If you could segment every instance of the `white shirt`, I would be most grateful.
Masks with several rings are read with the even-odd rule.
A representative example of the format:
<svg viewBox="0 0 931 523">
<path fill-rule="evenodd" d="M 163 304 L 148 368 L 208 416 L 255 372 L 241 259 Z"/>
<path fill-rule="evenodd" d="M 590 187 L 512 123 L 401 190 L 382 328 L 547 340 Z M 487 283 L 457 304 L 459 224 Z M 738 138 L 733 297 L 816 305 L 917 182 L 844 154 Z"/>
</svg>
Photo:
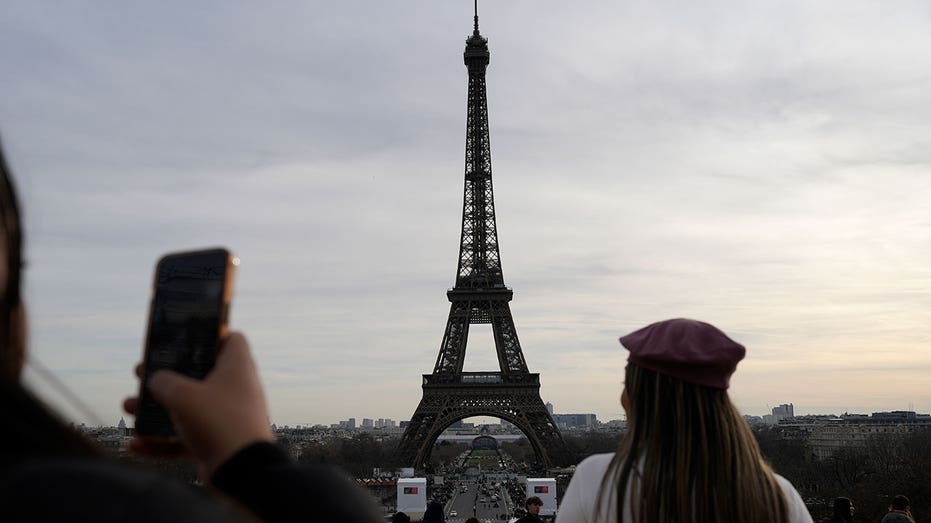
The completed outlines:
<svg viewBox="0 0 931 523">
<path fill-rule="evenodd" d="M 555 523 L 617 523 L 616 508 L 616 492 L 611 495 L 605 495 L 601 507 L 595 507 L 603 477 L 614 455 L 614 453 L 591 455 L 578 465 L 560 505 Z M 787 501 L 789 519 L 790 523 L 812 523 L 812 519 L 800 496 L 789 481 L 779 475 L 775 475 Z M 624 522 L 632 521 L 630 502 L 630 483 L 625 497 Z M 596 519 L 596 515 L 601 515 L 602 519 Z"/>
</svg>

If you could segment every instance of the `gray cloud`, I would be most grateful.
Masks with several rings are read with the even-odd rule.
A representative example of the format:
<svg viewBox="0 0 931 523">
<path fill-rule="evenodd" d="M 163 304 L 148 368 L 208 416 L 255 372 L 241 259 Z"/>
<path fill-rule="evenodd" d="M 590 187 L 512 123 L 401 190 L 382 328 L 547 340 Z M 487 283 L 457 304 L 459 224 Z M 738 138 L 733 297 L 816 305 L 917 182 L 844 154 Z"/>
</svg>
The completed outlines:
<svg viewBox="0 0 931 523">
<path fill-rule="evenodd" d="M 931 412 L 931 397 L 920 380 L 908 379 L 893 394 L 879 388 L 903 362 L 926 369 L 931 222 L 929 156 L 929 9 L 922 1 L 900 3 L 893 11 L 869 2 L 716 2 L 672 6 L 646 2 L 576 6 L 549 1 L 520 1 L 480 6 L 482 30 L 490 39 L 489 100 L 498 222 L 506 281 L 516 289 L 512 308 L 527 359 L 544 376 L 544 397 L 563 411 L 588 411 L 615 418 L 624 354 L 616 337 L 661 317 L 692 316 L 715 322 L 751 348 L 732 389 L 739 404 L 751 413 L 785 401 L 819 407 L 900 408 L 904 401 Z M 350 415 L 407 418 L 419 399 L 419 374 L 431 371 L 448 311 L 444 290 L 453 283 L 461 213 L 466 81 L 460 52 L 471 29 L 471 4 L 377 2 L 242 4 L 33 3 L 8 5 L 0 25 L 0 131 L 26 207 L 33 352 L 109 421 L 116 421 L 119 399 L 136 388 L 129 370 L 139 356 L 151 267 L 161 252 L 224 243 L 243 257 L 232 321 L 254 342 L 276 422 L 331 422 Z M 476 365 L 493 364 L 494 356 L 469 346 Z M 34 386 L 59 403 L 40 381 Z"/>
</svg>

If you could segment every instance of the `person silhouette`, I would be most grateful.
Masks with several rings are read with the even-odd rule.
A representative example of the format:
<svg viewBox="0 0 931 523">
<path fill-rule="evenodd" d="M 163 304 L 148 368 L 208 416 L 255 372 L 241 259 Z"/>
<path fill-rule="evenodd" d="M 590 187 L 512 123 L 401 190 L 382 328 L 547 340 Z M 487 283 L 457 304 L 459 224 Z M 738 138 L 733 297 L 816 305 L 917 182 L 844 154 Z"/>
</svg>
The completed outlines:
<svg viewBox="0 0 931 523">
<path fill-rule="evenodd" d="M 829 523 L 852 523 L 853 521 L 854 507 L 852 502 L 849 498 L 843 497 L 834 498 L 832 516 L 829 521 Z"/>
<path fill-rule="evenodd" d="M 889 511 L 884 516 L 881 521 L 881 523 L 916 523 L 910 511 L 910 501 L 905 495 L 895 495 L 889 507 Z"/>
<path fill-rule="evenodd" d="M 109 458 L 91 441 L 73 429 L 23 385 L 20 378 L 27 363 L 26 309 L 21 296 L 24 239 L 18 198 L 3 152 L 0 147 L 0 409 L 5 420 L 0 436 L 0 519 L 7 521 L 159 521 L 247 521 L 250 515 L 216 496 L 152 472 L 126 466 Z"/>
<path fill-rule="evenodd" d="M 185 452 L 194 457 L 213 489 L 197 488 L 159 474 L 109 460 L 94 443 L 72 429 L 22 385 L 20 377 L 27 359 L 25 307 L 21 298 L 23 236 L 15 187 L 0 147 L 0 410 L 5 418 L 0 437 L 0 521 L 135 521 L 139 522 L 252 521 L 258 516 L 266 521 L 314 520 L 373 523 L 381 520 L 372 498 L 335 468 L 297 465 L 273 443 L 264 395 L 245 337 L 235 332 L 222 343 L 215 367 L 201 383 L 164 370 L 152 375 L 149 385 L 157 400 L 168 409 L 181 435 L 180 441 L 166 445 L 137 435 L 130 444 L 132 450 L 161 457 Z M 133 415 L 137 398 L 128 398 L 123 407 Z"/>
</svg>

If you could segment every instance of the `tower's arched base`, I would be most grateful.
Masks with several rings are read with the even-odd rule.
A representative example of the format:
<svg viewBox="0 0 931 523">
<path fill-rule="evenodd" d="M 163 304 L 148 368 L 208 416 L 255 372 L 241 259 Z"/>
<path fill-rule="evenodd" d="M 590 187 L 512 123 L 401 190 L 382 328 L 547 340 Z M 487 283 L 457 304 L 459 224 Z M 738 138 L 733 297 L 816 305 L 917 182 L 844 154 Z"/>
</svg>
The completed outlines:
<svg viewBox="0 0 931 523">
<path fill-rule="evenodd" d="M 474 416 L 493 416 L 514 424 L 528 439 L 538 459 L 548 468 L 561 461 L 566 451 L 561 435 L 539 394 L 539 374 L 503 375 L 499 373 L 471 373 L 465 372 L 455 376 L 443 375 L 424 375 L 423 397 L 402 438 L 399 449 L 403 461 L 419 469 L 427 462 L 434 444 L 443 431 L 455 421 Z"/>
</svg>

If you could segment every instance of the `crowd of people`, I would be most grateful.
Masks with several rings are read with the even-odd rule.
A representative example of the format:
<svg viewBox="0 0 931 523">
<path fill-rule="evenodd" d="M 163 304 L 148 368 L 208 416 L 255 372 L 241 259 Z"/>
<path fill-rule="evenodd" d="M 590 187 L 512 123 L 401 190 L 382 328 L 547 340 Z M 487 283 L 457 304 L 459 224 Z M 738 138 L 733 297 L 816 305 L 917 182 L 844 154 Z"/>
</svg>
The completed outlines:
<svg viewBox="0 0 931 523">
<path fill-rule="evenodd" d="M 137 435 L 130 444 L 133 451 L 151 456 L 190 456 L 197 462 L 207 488 L 198 488 L 112 461 L 25 388 L 20 379 L 27 358 L 26 313 L 21 294 L 24 243 L 14 183 L 0 151 L 0 386 L 6 426 L 0 433 L 0 505 L 7 521 L 41 520 L 149 521 L 287 521 L 374 522 L 383 519 L 370 497 L 337 469 L 296 464 L 274 444 L 264 394 L 245 336 L 234 332 L 222 342 L 214 368 L 202 382 L 166 370 L 154 374 L 147 384 L 154 397 L 168 410 L 181 438 L 168 444 Z M 813 521 L 796 489 L 767 465 L 751 432 L 727 394 L 731 376 L 747 350 L 711 324 L 686 319 L 656 322 L 619 339 L 628 354 L 621 404 L 627 416 L 628 429 L 615 453 L 593 455 L 579 464 L 562 500 L 556 523 L 663 522 L 667 521 L 804 523 Z M 896 495 L 882 523 L 914 522 L 907 497 Z M 854 507 L 848 498 L 837 499 L 833 521 L 852 521 Z M 422 522 L 444 521 L 443 505 L 430 503 Z M 525 522 L 538 521 L 539 498 L 529 497 Z M 123 406 L 131 414 L 136 411 L 137 400 L 129 397 Z M 393 521 L 406 521 L 398 514 Z"/>
</svg>

